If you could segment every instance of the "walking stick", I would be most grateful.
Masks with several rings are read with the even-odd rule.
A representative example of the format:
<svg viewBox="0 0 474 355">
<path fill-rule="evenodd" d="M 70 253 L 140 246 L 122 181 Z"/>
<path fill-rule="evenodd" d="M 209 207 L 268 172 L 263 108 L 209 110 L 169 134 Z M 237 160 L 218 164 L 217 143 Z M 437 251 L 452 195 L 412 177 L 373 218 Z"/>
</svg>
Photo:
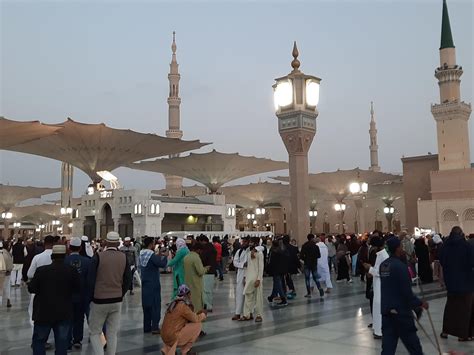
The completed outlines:
<svg viewBox="0 0 474 355">
<path fill-rule="evenodd" d="M 429 309 L 426 309 L 426 310 L 431 327 L 432 328 L 436 343 L 436 345 L 439 355 L 442 355 L 442 352 L 439 341 L 438 336 L 435 329 L 432 319 Z M 425 297 L 425 296 L 423 288 L 420 279 L 418 279 L 418 283 L 421 293 L 423 300 Z"/>
</svg>

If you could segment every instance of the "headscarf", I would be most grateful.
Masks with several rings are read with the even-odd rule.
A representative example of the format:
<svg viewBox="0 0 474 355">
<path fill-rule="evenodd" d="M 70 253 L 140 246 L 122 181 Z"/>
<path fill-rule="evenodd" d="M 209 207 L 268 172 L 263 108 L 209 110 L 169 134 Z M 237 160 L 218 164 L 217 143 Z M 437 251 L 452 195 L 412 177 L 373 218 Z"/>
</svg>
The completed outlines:
<svg viewBox="0 0 474 355">
<path fill-rule="evenodd" d="M 145 267 L 146 267 L 150 259 L 154 253 L 152 250 L 148 249 L 140 250 L 139 261 L 140 266 Z"/>
<path fill-rule="evenodd" d="M 186 247 L 186 241 L 182 238 L 178 238 L 176 241 L 177 250 L 179 250 Z"/>
<path fill-rule="evenodd" d="M 191 300 L 189 296 L 190 292 L 190 289 L 184 284 L 183 284 L 179 286 L 177 296 L 169 305 L 166 312 L 169 313 L 173 311 L 179 302 L 183 302 L 184 303 L 188 306 L 192 308 L 192 304 Z"/>
<path fill-rule="evenodd" d="M 435 244 L 443 243 L 442 242 L 442 240 L 439 234 L 435 234 L 433 237 L 433 239 L 432 239 Z"/>
</svg>

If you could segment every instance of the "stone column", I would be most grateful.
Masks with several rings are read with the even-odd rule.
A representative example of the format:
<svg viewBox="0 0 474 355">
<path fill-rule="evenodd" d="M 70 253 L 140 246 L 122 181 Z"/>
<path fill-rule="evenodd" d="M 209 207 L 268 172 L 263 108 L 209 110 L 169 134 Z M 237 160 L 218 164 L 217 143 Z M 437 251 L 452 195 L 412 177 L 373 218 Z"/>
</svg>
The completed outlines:
<svg viewBox="0 0 474 355">
<path fill-rule="evenodd" d="M 306 241 L 306 237 L 310 230 L 309 217 L 308 213 L 309 207 L 309 192 L 308 161 L 307 155 L 314 135 L 312 132 L 292 131 L 294 132 L 280 132 L 283 139 L 289 155 L 290 189 L 290 198 L 291 208 L 289 233 L 291 237 L 296 239 L 301 246 Z"/>
</svg>

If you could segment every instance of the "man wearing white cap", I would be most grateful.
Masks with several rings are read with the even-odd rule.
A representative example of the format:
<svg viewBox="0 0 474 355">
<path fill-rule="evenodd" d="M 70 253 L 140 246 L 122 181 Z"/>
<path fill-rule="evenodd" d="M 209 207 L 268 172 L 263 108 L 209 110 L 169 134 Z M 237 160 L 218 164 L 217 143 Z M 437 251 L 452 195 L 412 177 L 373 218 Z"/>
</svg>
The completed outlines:
<svg viewBox="0 0 474 355">
<path fill-rule="evenodd" d="M 29 292 L 35 294 L 34 300 L 33 311 L 34 328 L 33 333 L 33 354 L 45 354 L 45 344 L 52 329 L 54 333 L 55 345 L 55 354 L 66 354 L 68 346 L 67 341 L 67 337 L 68 331 L 72 317 L 72 295 L 80 290 L 80 283 L 79 276 L 74 268 L 64 263 L 66 253 L 66 249 L 65 245 L 56 245 L 52 247 L 51 255 L 52 263 L 38 268 L 35 273 L 33 278 L 28 285 Z"/>
<path fill-rule="evenodd" d="M 91 263 L 90 258 L 80 255 L 82 240 L 79 238 L 75 237 L 70 240 L 69 247 L 70 255 L 65 258 L 65 264 L 73 267 L 78 273 L 80 277 L 80 290 L 73 295 L 73 315 L 71 325 L 68 336 L 68 348 L 81 349 L 82 346 L 84 322 L 84 317 L 89 314 L 89 307 L 86 289 L 88 271 Z"/>
<path fill-rule="evenodd" d="M 119 250 L 125 253 L 126 257 L 127 257 L 127 261 L 130 267 L 132 275 L 132 281 L 130 285 L 130 295 L 133 295 L 133 277 L 135 273 L 137 270 L 137 265 L 138 255 L 137 251 L 135 247 L 131 242 L 131 238 L 127 236 L 124 240 L 123 246 L 121 246 Z"/>
<path fill-rule="evenodd" d="M 82 246 L 80 254 L 83 256 L 88 256 L 86 257 L 92 258 L 94 254 L 93 248 L 92 247 L 87 236 L 82 236 L 81 239 L 81 246 Z"/>
<path fill-rule="evenodd" d="M 90 306 L 90 315 L 89 320 L 90 338 L 93 351 L 95 355 L 104 355 L 104 349 L 101 340 L 102 329 L 105 322 L 107 333 L 107 354 L 111 355 L 116 354 L 117 340 L 117 334 L 120 326 L 121 312 L 123 298 L 130 286 L 132 279 L 131 271 L 125 254 L 118 250 L 120 239 L 118 232 L 111 232 L 107 233 L 105 250 L 95 255 L 92 259 L 88 277 L 88 290 L 92 299 Z"/>
</svg>

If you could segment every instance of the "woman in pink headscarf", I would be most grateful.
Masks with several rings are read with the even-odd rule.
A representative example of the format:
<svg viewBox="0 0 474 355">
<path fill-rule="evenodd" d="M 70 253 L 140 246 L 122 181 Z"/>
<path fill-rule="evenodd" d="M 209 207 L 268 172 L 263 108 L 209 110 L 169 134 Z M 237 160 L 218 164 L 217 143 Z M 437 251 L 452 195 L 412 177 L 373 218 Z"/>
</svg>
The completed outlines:
<svg viewBox="0 0 474 355">
<path fill-rule="evenodd" d="M 183 262 L 185 256 L 189 254 L 189 249 L 187 248 L 185 240 L 183 238 L 177 238 L 176 243 L 177 250 L 176 255 L 172 259 L 168 261 L 167 267 L 173 267 L 173 277 L 174 285 L 172 299 L 174 299 L 177 295 L 179 286 L 185 283 L 184 280 L 184 266 Z"/>
</svg>

